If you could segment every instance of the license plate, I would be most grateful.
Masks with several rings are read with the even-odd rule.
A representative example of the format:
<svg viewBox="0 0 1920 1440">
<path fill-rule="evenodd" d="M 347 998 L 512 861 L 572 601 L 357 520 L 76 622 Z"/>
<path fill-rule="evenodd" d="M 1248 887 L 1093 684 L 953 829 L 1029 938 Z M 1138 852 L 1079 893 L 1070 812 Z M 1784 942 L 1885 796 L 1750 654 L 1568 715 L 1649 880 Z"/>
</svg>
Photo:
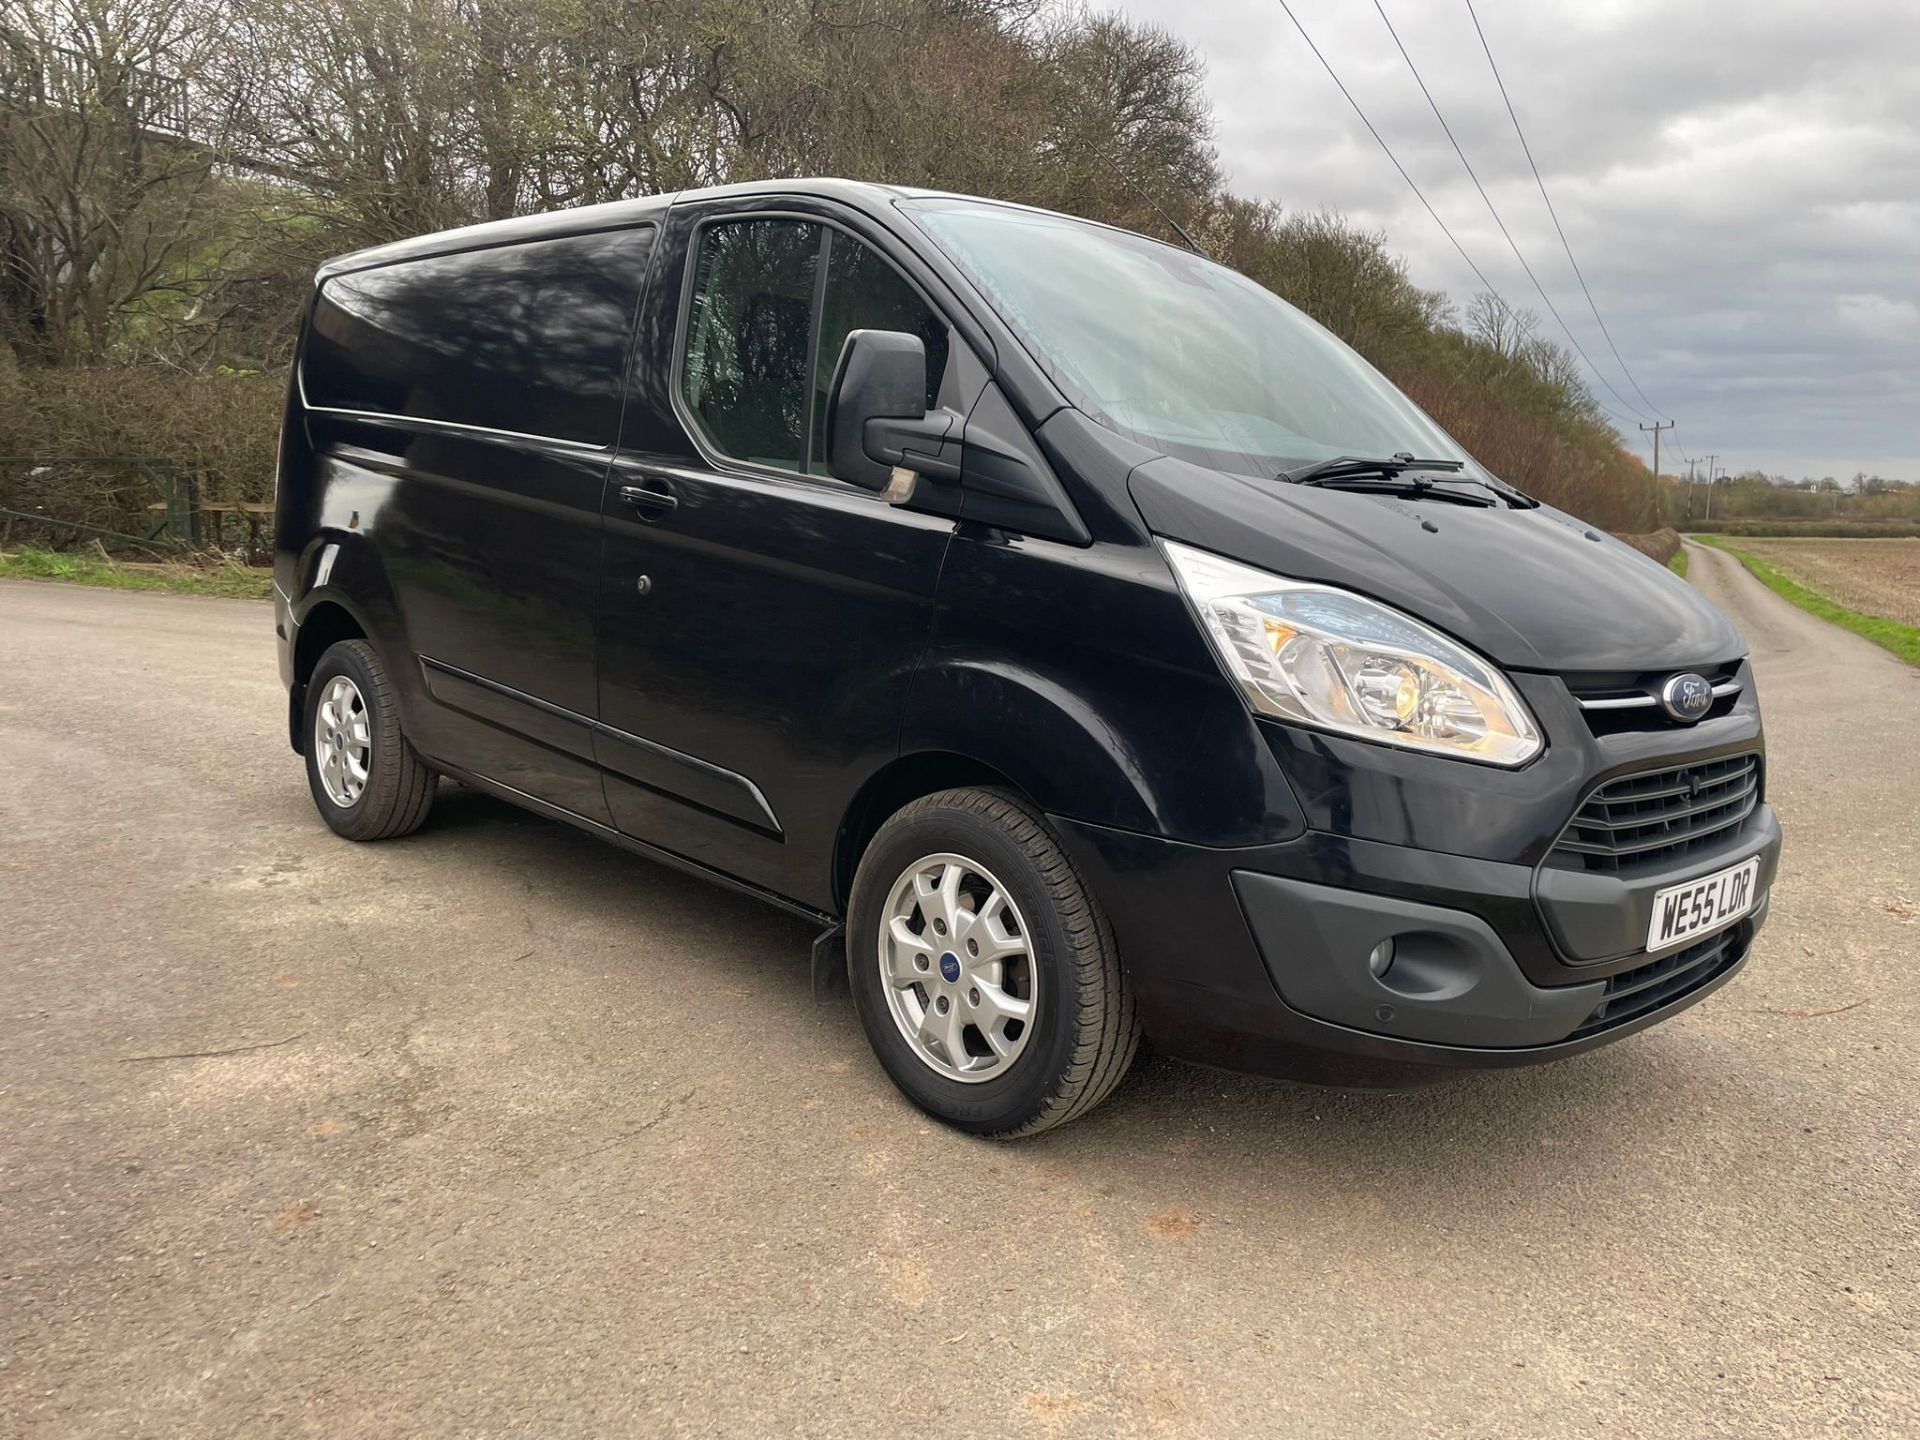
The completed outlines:
<svg viewBox="0 0 1920 1440">
<path fill-rule="evenodd" d="M 1646 949 L 1653 952 L 1698 938 L 1735 922 L 1752 909 L 1760 866 L 1758 856 L 1735 866 L 1655 893 Z"/>
</svg>

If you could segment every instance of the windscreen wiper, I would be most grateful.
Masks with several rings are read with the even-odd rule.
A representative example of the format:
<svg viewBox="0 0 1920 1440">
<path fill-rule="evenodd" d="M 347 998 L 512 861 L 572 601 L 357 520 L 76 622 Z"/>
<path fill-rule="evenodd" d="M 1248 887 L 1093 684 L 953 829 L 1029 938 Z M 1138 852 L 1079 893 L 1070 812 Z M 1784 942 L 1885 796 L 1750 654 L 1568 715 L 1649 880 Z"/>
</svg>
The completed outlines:
<svg viewBox="0 0 1920 1440">
<path fill-rule="evenodd" d="M 1464 461 L 1437 459 L 1420 459 L 1404 452 L 1383 459 L 1342 456 L 1281 472 L 1276 478 L 1297 484 L 1324 485 L 1350 477 L 1393 480 L 1408 472 L 1458 472 L 1464 469 Z"/>
<path fill-rule="evenodd" d="M 1295 484 L 1421 496 L 1472 505 L 1490 506 L 1495 502 L 1455 491 L 1437 489 L 1438 485 L 1458 480 L 1491 490 L 1516 508 L 1530 508 L 1538 504 L 1520 492 L 1497 482 L 1461 475 L 1465 461 L 1418 458 L 1404 451 L 1388 458 L 1338 457 L 1283 471 L 1275 478 Z"/>
</svg>

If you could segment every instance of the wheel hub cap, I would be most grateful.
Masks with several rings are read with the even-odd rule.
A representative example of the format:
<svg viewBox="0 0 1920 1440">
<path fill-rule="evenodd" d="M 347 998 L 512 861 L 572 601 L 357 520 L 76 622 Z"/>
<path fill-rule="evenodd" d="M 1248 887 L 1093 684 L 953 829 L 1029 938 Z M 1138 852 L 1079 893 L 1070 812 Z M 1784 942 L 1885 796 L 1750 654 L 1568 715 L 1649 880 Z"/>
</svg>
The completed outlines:
<svg viewBox="0 0 1920 1440">
<path fill-rule="evenodd" d="M 1037 1002 L 1037 979 L 1028 927 L 1005 887 L 984 866 L 957 854 L 928 855 L 903 871 L 891 888 L 882 920 L 877 959 L 889 1010 L 901 1034 L 921 1061 L 946 1078 L 974 1084 L 1005 1072 L 1026 1047 Z"/>
<path fill-rule="evenodd" d="M 314 752 L 322 788 L 333 803 L 344 808 L 353 806 L 363 796 L 369 775 L 371 748 L 370 718 L 362 695 L 349 677 L 340 674 L 328 681 L 315 711 L 314 732 Z"/>
</svg>

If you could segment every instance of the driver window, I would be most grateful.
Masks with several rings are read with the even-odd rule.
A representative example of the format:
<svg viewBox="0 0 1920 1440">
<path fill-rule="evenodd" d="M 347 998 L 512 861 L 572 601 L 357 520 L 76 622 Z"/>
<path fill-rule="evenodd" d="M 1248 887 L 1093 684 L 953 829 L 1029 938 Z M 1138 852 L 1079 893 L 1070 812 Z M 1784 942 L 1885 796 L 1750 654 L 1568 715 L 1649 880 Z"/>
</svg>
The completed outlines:
<svg viewBox="0 0 1920 1440">
<path fill-rule="evenodd" d="M 701 230 L 682 374 L 683 397 L 709 444 L 732 458 L 790 470 L 802 470 L 816 270 L 820 259 L 822 226 L 790 219 L 748 219 L 714 223 Z"/>
</svg>

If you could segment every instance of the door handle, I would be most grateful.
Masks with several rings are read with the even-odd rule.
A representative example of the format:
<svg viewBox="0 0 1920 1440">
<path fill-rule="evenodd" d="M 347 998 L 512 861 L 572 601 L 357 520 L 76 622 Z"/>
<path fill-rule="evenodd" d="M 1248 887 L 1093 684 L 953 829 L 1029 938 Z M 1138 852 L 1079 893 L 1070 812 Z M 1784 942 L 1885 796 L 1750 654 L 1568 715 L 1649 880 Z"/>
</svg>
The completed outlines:
<svg viewBox="0 0 1920 1440">
<path fill-rule="evenodd" d="M 622 500 L 646 516 L 656 518 L 677 509 L 679 499 L 666 486 L 664 481 L 654 480 L 650 485 L 621 485 L 618 492 Z"/>
</svg>

